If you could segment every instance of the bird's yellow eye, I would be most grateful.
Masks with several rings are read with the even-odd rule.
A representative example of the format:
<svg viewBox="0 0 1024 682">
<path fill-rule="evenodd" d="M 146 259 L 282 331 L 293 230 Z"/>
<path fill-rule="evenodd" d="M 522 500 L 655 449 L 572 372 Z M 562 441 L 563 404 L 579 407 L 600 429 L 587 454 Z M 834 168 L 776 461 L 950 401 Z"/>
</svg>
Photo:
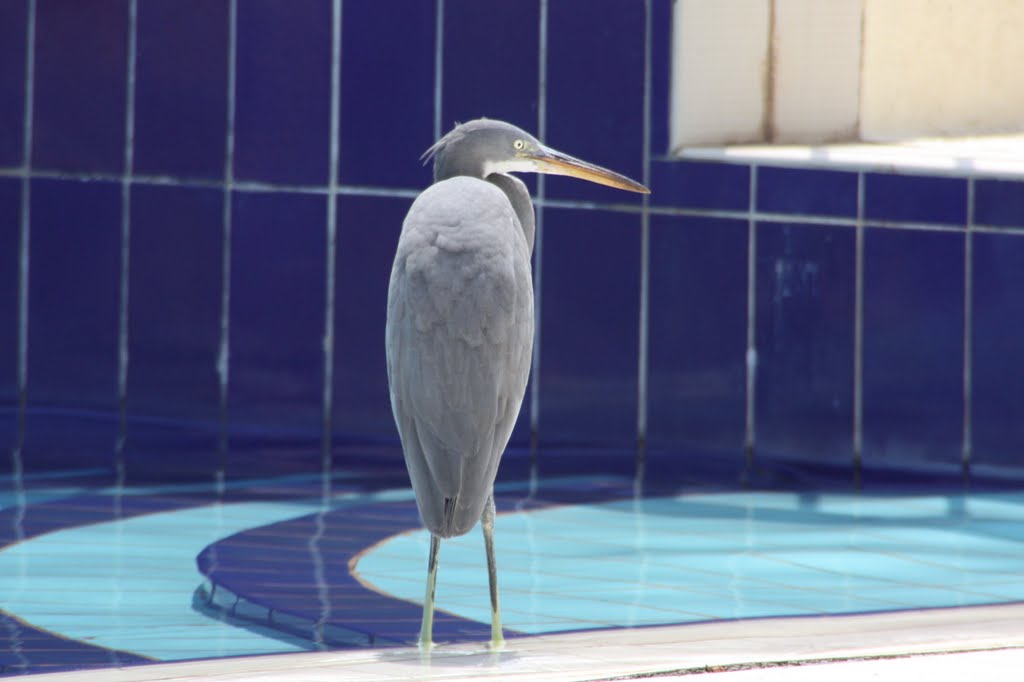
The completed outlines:
<svg viewBox="0 0 1024 682">
<path fill-rule="evenodd" d="M 514 149 L 518 151 L 524 149 L 525 145 L 524 140 L 520 139 L 516 139 L 513 143 Z"/>
</svg>

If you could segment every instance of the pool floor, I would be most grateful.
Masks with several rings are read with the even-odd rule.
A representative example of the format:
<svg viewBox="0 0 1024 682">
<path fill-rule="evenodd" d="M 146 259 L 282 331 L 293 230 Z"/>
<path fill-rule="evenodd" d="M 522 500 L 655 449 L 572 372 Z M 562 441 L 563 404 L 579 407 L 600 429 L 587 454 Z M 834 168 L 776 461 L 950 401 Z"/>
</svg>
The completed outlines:
<svg viewBox="0 0 1024 682">
<path fill-rule="evenodd" d="M 400 466 L 384 466 L 373 470 L 127 485 L 100 471 L 70 471 L 9 479 L 0 496 L 0 667 L 5 675 L 171 661 L 324 650 L 361 650 L 409 646 L 418 634 L 428 541 Z M 504 626 L 509 637 L 692 624 L 736 623 L 1005 604 L 1024 601 L 1024 492 L 996 487 L 939 491 L 935 486 L 819 491 L 766 486 L 744 490 L 661 481 L 643 496 L 630 476 L 605 474 L 510 478 L 498 483 L 496 537 Z M 489 610 L 482 536 L 478 531 L 441 543 L 435 639 L 446 644 L 477 646 L 489 639 Z"/>
</svg>

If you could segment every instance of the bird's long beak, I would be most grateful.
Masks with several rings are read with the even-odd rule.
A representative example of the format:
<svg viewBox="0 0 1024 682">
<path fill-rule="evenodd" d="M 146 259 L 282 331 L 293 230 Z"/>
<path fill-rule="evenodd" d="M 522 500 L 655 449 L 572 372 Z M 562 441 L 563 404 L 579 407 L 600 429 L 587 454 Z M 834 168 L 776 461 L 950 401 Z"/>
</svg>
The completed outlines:
<svg viewBox="0 0 1024 682">
<path fill-rule="evenodd" d="M 587 162 L 556 150 L 541 145 L 537 151 L 529 153 L 525 156 L 535 163 L 535 171 L 542 173 L 569 176 L 620 189 L 637 193 L 650 194 L 650 189 L 624 176 L 602 167 Z"/>
</svg>

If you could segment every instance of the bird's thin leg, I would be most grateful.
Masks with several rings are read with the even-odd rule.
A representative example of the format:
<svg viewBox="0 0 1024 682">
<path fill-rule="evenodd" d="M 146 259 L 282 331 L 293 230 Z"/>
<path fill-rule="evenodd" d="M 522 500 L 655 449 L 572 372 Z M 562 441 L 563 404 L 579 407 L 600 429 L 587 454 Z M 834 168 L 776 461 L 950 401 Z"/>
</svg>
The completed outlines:
<svg viewBox="0 0 1024 682">
<path fill-rule="evenodd" d="M 492 617 L 492 648 L 499 648 L 503 646 L 504 641 L 501 623 L 501 617 L 497 578 L 497 572 L 494 549 L 494 528 L 495 506 L 492 492 L 488 498 L 483 511 L 481 521 L 484 537 L 489 580 Z"/>
<path fill-rule="evenodd" d="M 428 573 L 419 644 L 420 648 L 428 650 L 433 647 L 432 633 L 434 602 L 437 571 L 437 564 L 440 541 L 439 537 L 432 534 L 428 564 Z"/>
</svg>

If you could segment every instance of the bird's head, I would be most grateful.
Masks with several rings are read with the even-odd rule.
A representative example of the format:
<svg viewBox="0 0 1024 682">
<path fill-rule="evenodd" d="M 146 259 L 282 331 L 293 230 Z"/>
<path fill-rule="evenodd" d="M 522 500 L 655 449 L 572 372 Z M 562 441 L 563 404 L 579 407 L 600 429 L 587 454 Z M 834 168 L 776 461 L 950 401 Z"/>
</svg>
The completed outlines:
<svg viewBox="0 0 1024 682">
<path fill-rule="evenodd" d="M 545 146 L 533 136 L 517 127 L 501 121 L 482 118 L 458 125 L 426 151 L 423 156 L 424 162 L 434 161 L 434 181 L 462 175 L 483 178 L 496 173 L 533 172 L 569 176 L 633 192 L 650 193 L 646 187 L 622 175 Z"/>
</svg>

